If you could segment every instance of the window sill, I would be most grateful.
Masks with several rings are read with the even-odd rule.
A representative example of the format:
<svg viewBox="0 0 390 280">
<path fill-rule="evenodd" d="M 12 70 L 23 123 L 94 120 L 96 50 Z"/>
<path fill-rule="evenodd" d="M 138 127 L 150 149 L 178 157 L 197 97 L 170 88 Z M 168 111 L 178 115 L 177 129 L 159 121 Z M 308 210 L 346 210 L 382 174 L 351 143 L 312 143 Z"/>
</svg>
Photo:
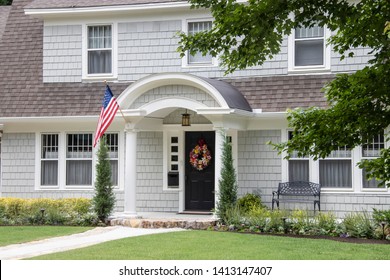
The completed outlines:
<svg viewBox="0 0 390 280">
<path fill-rule="evenodd" d="M 109 76 L 101 75 L 98 76 L 88 76 L 82 77 L 82 82 L 94 82 L 111 81 L 117 81 L 119 77 L 110 75 Z"/>
<path fill-rule="evenodd" d="M 290 69 L 288 70 L 288 74 L 294 75 L 301 74 L 316 74 L 331 73 L 331 69 L 330 68 L 320 67 L 312 67 L 308 68 L 304 67 L 305 68 L 298 68 Z"/>
<path fill-rule="evenodd" d="M 187 65 L 182 65 L 182 68 L 214 68 L 218 67 L 218 65 L 212 64 L 185 64 Z"/>
</svg>

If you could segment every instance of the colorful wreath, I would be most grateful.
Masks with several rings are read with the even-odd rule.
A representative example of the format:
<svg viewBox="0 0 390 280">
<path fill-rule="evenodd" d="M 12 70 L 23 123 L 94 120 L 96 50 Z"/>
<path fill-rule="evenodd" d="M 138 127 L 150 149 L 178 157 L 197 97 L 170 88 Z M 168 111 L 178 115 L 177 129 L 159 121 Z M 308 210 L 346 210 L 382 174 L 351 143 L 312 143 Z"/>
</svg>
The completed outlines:
<svg viewBox="0 0 390 280">
<path fill-rule="evenodd" d="M 198 141 L 198 145 L 197 145 L 191 150 L 190 155 L 190 163 L 193 167 L 199 171 L 204 170 L 209 164 L 212 157 L 207 145 L 203 139 L 199 139 Z"/>
</svg>

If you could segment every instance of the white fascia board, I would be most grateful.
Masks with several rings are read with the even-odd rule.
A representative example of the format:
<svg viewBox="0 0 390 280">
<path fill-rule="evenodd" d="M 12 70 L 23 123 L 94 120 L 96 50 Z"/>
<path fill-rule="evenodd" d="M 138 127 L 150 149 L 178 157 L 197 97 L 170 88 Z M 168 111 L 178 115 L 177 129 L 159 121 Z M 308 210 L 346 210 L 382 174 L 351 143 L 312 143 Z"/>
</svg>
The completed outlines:
<svg viewBox="0 0 390 280">
<path fill-rule="evenodd" d="M 12 117 L 0 118 L 0 122 L 5 124 L 10 123 L 23 123 L 27 122 L 31 123 L 33 122 L 37 123 L 58 122 L 69 122 L 88 121 L 97 120 L 99 116 L 95 115 L 96 116 L 64 116 L 42 117 Z"/>
<path fill-rule="evenodd" d="M 287 116 L 287 112 L 255 112 L 254 115 L 255 118 L 270 119 L 286 119 Z"/>
<path fill-rule="evenodd" d="M 72 8 L 45 8 L 29 9 L 25 9 L 25 14 L 30 16 L 41 17 L 43 18 L 48 16 L 63 15 L 80 15 L 85 14 L 108 13 L 113 13 L 134 12 L 158 10 L 167 9 L 190 9 L 190 4 L 186 1 L 181 2 L 175 2 L 165 3 L 151 4 L 129 5 L 107 6 L 88 7 Z"/>
<path fill-rule="evenodd" d="M 198 114 L 207 115 L 218 115 L 223 114 L 225 115 L 230 114 L 234 112 L 234 110 L 229 108 L 211 107 L 207 108 L 200 108 L 196 109 L 196 111 Z"/>
</svg>

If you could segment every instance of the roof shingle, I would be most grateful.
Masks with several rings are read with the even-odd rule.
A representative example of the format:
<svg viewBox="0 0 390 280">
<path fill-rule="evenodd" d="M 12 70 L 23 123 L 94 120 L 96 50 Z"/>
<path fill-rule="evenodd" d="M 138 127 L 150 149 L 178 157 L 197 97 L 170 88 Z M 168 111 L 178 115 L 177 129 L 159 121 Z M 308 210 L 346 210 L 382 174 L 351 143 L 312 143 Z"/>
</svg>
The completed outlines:
<svg viewBox="0 0 390 280">
<path fill-rule="evenodd" d="M 79 116 L 98 115 L 101 105 L 101 100 L 104 89 L 103 83 L 43 83 L 42 75 L 43 69 L 43 21 L 24 14 L 24 8 L 33 0 L 15 0 L 9 12 L 8 21 L 0 41 L 0 59 L 1 63 L 0 72 L 0 118 L 11 117 L 38 117 L 61 116 Z M 261 109 L 265 112 L 279 112 L 284 111 L 288 108 L 316 106 L 326 106 L 326 102 L 321 89 L 326 82 L 334 77 L 330 75 L 299 75 L 295 76 L 254 77 L 231 79 L 223 79 L 242 93 L 253 109 Z M 130 83 L 111 83 L 110 85 L 115 95 L 119 95 Z"/>
</svg>

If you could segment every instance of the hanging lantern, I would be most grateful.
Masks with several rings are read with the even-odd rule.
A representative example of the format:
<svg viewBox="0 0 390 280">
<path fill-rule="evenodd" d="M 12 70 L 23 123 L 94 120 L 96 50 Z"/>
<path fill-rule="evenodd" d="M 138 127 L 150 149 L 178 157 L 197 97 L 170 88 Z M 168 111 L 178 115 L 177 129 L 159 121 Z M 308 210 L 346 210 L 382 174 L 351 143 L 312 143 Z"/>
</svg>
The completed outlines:
<svg viewBox="0 0 390 280">
<path fill-rule="evenodd" d="M 190 114 L 187 113 L 187 109 L 186 111 L 183 115 L 182 113 L 182 126 L 190 126 Z"/>
</svg>

